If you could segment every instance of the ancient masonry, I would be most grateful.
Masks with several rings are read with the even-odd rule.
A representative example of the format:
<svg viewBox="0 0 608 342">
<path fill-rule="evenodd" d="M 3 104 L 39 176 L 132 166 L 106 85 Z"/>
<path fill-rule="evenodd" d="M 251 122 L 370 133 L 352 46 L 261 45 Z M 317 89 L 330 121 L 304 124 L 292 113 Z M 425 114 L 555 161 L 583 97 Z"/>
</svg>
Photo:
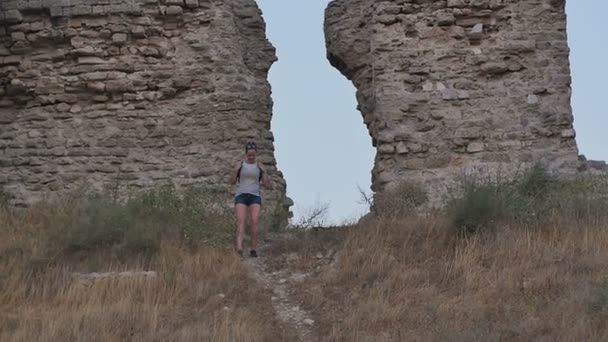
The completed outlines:
<svg viewBox="0 0 608 342">
<path fill-rule="evenodd" d="M 44 194 L 65 191 L 84 179 L 100 187 L 116 183 L 127 188 L 146 189 L 169 180 L 185 186 L 194 184 L 227 191 L 228 172 L 243 155 L 244 142 L 255 140 L 260 148 L 260 158 L 271 176 L 276 189 L 266 194 L 268 200 L 286 208 L 291 202 L 285 196 L 286 185 L 281 172 L 277 170 L 274 155 L 273 136 L 270 130 L 272 104 L 267 76 L 271 64 L 276 60 L 275 51 L 265 37 L 265 26 L 255 0 L 0 0 L 0 182 L 16 206 L 27 206 Z"/>
<path fill-rule="evenodd" d="M 585 167 L 602 165 L 579 162 L 570 103 L 571 86 L 564 0 L 448 0 L 434 1 L 412 0 L 333 0 L 326 9 L 325 30 L 329 61 L 355 84 L 361 113 L 377 150 L 372 186 L 376 191 L 391 187 L 405 180 L 424 184 L 439 196 L 460 176 L 466 173 L 488 170 L 509 172 L 541 160 L 552 170 L 565 174 L 572 174 Z"/>
</svg>

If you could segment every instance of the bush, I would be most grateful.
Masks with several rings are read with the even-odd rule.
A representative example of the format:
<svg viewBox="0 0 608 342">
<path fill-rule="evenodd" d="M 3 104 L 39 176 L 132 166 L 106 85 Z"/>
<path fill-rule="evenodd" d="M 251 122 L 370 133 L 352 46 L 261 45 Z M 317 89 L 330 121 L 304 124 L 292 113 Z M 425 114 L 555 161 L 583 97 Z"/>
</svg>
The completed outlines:
<svg viewBox="0 0 608 342">
<path fill-rule="evenodd" d="M 171 184 L 132 197 L 121 202 L 106 193 L 74 194 L 56 204 L 60 208 L 52 218 L 45 222 L 44 231 L 48 233 L 47 248 L 50 254 L 63 254 L 81 251 L 89 251 L 110 247 L 124 253 L 155 253 L 159 248 L 162 239 L 174 239 L 192 246 L 201 244 L 214 245 L 225 243 L 232 238 L 234 222 L 232 209 L 224 205 L 225 199 L 221 195 L 201 189 L 195 189 L 180 193 Z"/>
<path fill-rule="evenodd" d="M 363 198 L 370 206 L 370 211 L 381 217 L 388 217 L 397 218 L 409 216 L 428 202 L 428 196 L 425 190 L 419 184 L 408 182 L 403 182 L 393 189 L 374 194 L 373 199 L 370 201 L 368 196 L 362 193 Z"/>
<path fill-rule="evenodd" d="M 502 179 L 479 181 L 469 179 L 462 182 L 462 196 L 448 200 L 448 214 L 453 228 L 460 234 L 466 235 L 484 230 L 490 230 L 498 223 L 513 223 L 530 227 L 539 226 L 556 217 L 580 223 L 596 222 L 602 219 L 608 218 L 607 212 L 608 206 L 608 186 L 605 178 L 589 176 L 570 179 L 565 178 L 561 179 L 551 175 L 547 171 L 541 164 L 537 164 L 525 172 L 520 176 L 516 175 L 510 179 Z"/>
<path fill-rule="evenodd" d="M 603 324 L 608 320 L 608 281 L 603 281 L 602 283 L 594 287 L 589 300 L 587 307 L 587 312 L 590 317 L 595 320 Z"/>
<path fill-rule="evenodd" d="M 483 228 L 492 227 L 500 217 L 504 215 L 504 198 L 501 197 L 500 188 L 491 184 L 485 184 L 469 183 L 465 185 L 463 197 L 461 199 L 455 200 L 448 206 L 448 211 L 452 224 L 460 234 L 464 234 L 475 233 Z"/>
</svg>

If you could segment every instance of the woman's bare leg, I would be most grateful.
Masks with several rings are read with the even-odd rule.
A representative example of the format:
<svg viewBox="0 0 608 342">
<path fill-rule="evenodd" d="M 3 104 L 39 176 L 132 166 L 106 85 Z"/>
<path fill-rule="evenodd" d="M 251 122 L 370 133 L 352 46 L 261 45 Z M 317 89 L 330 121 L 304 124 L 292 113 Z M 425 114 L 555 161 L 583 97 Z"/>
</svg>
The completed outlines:
<svg viewBox="0 0 608 342">
<path fill-rule="evenodd" d="M 245 225 L 247 213 L 247 206 L 243 204 L 236 204 L 235 209 L 236 207 L 237 223 L 237 228 L 236 247 L 237 251 L 243 251 L 243 243 L 245 231 Z"/>
<path fill-rule="evenodd" d="M 260 216 L 261 206 L 258 204 L 254 204 L 250 206 L 251 228 L 251 249 L 253 250 L 257 250 L 258 230 L 259 214 Z"/>
</svg>

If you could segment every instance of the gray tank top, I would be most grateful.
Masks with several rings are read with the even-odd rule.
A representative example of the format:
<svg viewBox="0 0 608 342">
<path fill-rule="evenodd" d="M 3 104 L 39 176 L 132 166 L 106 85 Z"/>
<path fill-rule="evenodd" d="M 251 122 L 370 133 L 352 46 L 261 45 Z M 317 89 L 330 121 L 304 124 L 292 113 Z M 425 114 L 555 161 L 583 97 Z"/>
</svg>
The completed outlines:
<svg viewBox="0 0 608 342">
<path fill-rule="evenodd" d="M 250 164 L 246 162 L 243 162 L 241 167 L 236 195 L 245 194 L 250 194 L 258 196 L 261 196 L 260 191 L 260 170 L 257 164 Z"/>
</svg>

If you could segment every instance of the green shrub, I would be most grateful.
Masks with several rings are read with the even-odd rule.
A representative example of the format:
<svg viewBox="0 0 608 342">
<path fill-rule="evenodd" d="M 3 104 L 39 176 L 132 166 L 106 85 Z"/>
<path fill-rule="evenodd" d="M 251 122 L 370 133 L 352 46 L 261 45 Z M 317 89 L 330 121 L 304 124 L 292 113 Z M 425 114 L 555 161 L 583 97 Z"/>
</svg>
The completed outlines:
<svg viewBox="0 0 608 342">
<path fill-rule="evenodd" d="M 232 210 L 225 203 L 225 198 L 219 194 L 201 189 L 196 189 L 180 192 L 172 185 L 167 185 L 133 196 L 124 201 L 117 201 L 111 194 L 92 192 L 88 194 L 78 192 L 55 204 L 60 207 L 55 215 L 45 222 L 47 235 L 47 247 L 50 254 L 63 254 L 111 247 L 125 253 L 155 253 L 159 248 L 162 239 L 174 239 L 193 246 L 201 244 L 214 245 L 225 243 L 232 238 L 234 222 Z"/>
<path fill-rule="evenodd" d="M 468 234 L 490 229 L 498 223 L 508 222 L 531 227 L 539 226 L 554 218 L 558 218 L 578 223 L 586 223 L 597 222 L 608 218 L 608 184 L 605 177 L 589 176 L 583 176 L 575 178 L 560 178 L 550 175 L 541 164 L 537 164 L 525 172 L 509 179 L 501 179 L 478 181 L 469 179 L 462 182 L 461 196 L 448 200 L 448 214 L 453 227 L 460 234 Z"/>
<path fill-rule="evenodd" d="M 366 195 L 362 194 L 370 206 L 370 210 L 375 214 L 382 217 L 389 217 L 396 218 L 409 216 L 428 202 L 428 196 L 425 190 L 419 184 L 408 182 L 403 182 L 393 189 L 388 190 L 375 194 L 371 202 Z"/>
<path fill-rule="evenodd" d="M 492 227 L 498 219 L 503 217 L 505 206 L 504 199 L 500 191 L 500 187 L 493 184 L 479 184 L 471 182 L 465 185 L 464 192 L 462 198 L 452 201 L 448 207 L 448 214 L 453 226 L 459 234 L 464 234 L 475 233 L 482 229 Z"/>
<path fill-rule="evenodd" d="M 608 323 L 608 281 L 604 281 L 598 285 L 592 290 L 590 299 L 589 299 L 587 307 L 587 313 L 592 319 L 596 320 L 602 324 Z"/>
</svg>

